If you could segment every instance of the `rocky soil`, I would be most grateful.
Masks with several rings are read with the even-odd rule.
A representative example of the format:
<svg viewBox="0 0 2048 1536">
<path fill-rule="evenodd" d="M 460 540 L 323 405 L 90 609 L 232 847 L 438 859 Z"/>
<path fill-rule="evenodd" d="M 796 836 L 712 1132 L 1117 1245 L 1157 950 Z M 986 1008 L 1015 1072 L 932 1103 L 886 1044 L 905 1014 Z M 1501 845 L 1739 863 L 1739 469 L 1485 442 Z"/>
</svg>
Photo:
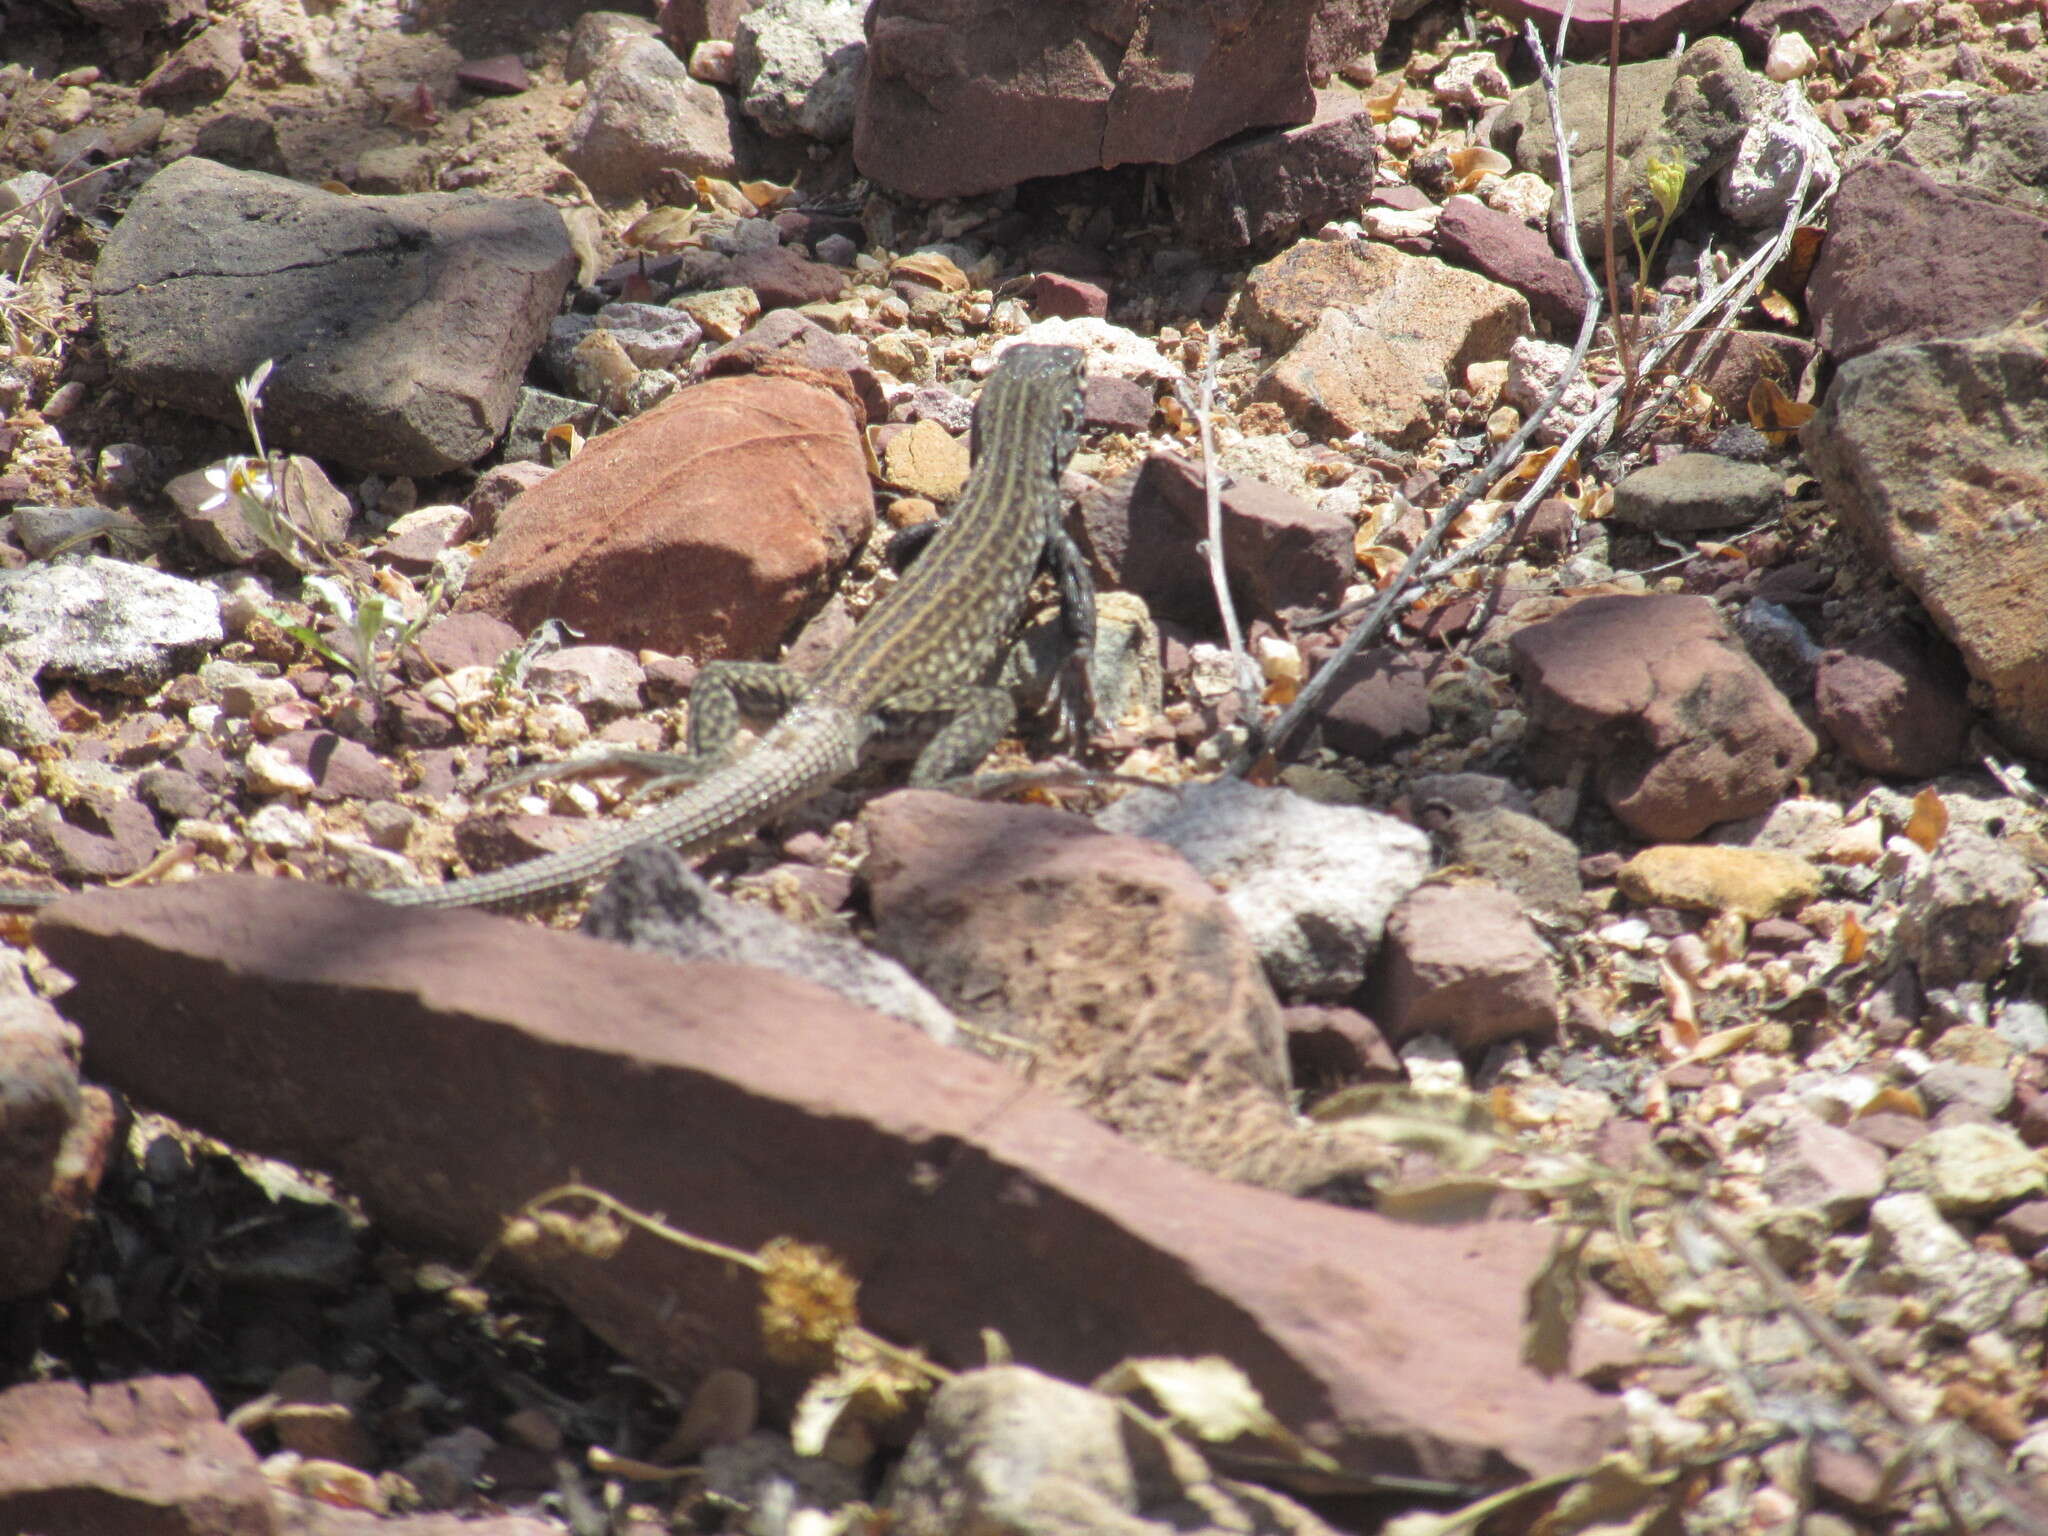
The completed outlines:
<svg viewBox="0 0 2048 1536">
<path fill-rule="evenodd" d="M 750 1531 L 1381 1531 L 1507 1490 L 1485 1530 L 2048 1530 L 2048 47 L 2025 0 L 1621 0 L 1620 59 L 1569 63 L 1549 96 L 1522 25 L 1558 26 L 1551 1 L 996 6 L 979 0 L 668 0 L 658 15 L 507 1 L 69 0 L 0 9 L 0 865 L 13 885 L 85 893 L 0 921 L 0 1530 L 531 1533 Z M 1097 720 L 1082 740 L 1027 712 L 1019 736 L 960 794 L 902 791 L 887 764 L 699 863 L 636 855 L 587 900 L 534 914 L 406 913 L 359 893 L 502 866 L 632 812 L 637 775 L 552 767 L 605 748 L 672 751 L 710 661 L 829 655 L 892 580 L 893 533 L 943 515 L 971 472 L 971 401 L 1005 346 L 1057 342 L 1089 356 L 1088 433 L 1065 478 L 1099 589 Z M 1012 672 L 1028 707 L 1058 626 L 1033 620 Z M 1578 15 L 1572 61 L 1605 59 L 1605 18 Z"/>
</svg>

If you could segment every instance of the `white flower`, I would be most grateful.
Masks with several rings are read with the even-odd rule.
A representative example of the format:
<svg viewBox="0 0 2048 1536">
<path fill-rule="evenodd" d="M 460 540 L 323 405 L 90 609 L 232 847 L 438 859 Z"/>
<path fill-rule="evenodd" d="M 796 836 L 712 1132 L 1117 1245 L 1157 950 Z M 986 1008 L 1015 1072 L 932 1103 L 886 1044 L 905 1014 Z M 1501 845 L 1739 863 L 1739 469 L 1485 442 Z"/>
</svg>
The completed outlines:
<svg viewBox="0 0 2048 1536">
<path fill-rule="evenodd" d="M 241 456 L 233 456 L 204 470 L 205 481 L 216 491 L 198 509 L 203 512 L 217 510 L 231 499 L 252 498 L 267 506 L 274 494 L 269 468 L 255 460 Z"/>
</svg>

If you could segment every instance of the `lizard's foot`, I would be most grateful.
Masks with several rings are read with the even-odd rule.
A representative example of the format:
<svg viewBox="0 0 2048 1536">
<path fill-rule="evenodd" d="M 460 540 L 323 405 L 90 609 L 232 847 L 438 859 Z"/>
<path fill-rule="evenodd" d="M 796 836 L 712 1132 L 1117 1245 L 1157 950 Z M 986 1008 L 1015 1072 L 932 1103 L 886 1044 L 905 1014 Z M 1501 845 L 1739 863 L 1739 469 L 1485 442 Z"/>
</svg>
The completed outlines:
<svg viewBox="0 0 2048 1536">
<path fill-rule="evenodd" d="M 646 780 L 628 796 L 628 804 L 668 792 L 704 777 L 717 763 L 685 754 L 672 754 L 616 747 L 521 771 L 495 783 L 485 793 L 487 798 L 502 796 L 542 781 L 605 773 L 629 772 L 644 775 Z"/>
</svg>

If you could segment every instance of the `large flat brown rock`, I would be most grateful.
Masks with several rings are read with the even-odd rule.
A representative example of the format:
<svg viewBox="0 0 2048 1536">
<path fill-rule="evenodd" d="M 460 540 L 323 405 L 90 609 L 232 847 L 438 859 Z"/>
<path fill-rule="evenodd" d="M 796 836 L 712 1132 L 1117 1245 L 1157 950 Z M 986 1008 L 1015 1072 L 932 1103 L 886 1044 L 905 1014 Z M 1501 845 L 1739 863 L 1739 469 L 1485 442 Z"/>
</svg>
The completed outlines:
<svg viewBox="0 0 2048 1536">
<path fill-rule="evenodd" d="M 831 1246 L 860 1278 L 864 1320 L 957 1366 L 983 1359 L 982 1328 L 999 1329 L 1021 1362 L 1084 1381 L 1127 1355 L 1221 1353 L 1249 1373 L 1275 1413 L 1351 1468 L 1489 1480 L 1577 1463 L 1600 1441 L 1606 1401 L 1571 1380 L 1543 1381 L 1516 1363 L 1522 1291 L 1550 1238 L 1533 1224 L 1418 1228 L 1223 1182 L 1143 1152 L 995 1067 L 805 983 L 751 967 L 674 963 L 476 913 L 405 912 L 344 892 L 285 881 L 233 877 L 147 891 L 93 892 L 49 909 L 35 931 L 42 948 L 78 980 L 62 1006 L 85 1032 L 87 1069 L 136 1098 L 240 1145 L 333 1171 L 398 1238 L 462 1256 L 480 1249 L 521 1201 L 575 1174 L 703 1236 L 749 1249 L 784 1234 Z M 613 1259 L 552 1262 L 537 1277 L 657 1378 L 686 1384 L 714 1364 L 756 1364 L 752 1287 L 721 1265 L 635 1237 Z"/>
</svg>

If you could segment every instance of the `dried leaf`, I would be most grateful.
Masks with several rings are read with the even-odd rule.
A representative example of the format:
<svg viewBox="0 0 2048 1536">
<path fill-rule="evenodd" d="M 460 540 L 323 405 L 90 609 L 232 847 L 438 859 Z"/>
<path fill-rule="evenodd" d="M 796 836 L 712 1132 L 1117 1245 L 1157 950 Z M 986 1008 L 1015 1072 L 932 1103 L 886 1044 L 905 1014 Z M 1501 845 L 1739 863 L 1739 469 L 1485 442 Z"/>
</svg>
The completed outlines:
<svg viewBox="0 0 2048 1536">
<path fill-rule="evenodd" d="M 1209 1442 L 1224 1443 L 1249 1434 L 1263 1438 L 1285 1433 L 1242 1370 L 1226 1359 L 1213 1355 L 1198 1358 L 1152 1357 L 1123 1360 L 1094 1383 L 1094 1390 L 1111 1396 L 1128 1396 L 1140 1388 L 1152 1396 L 1168 1418 Z"/>
<path fill-rule="evenodd" d="M 1767 288 L 1756 296 L 1756 306 L 1774 321 L 1788 330 L 1799 324 L 1799 307 L 1774 288 Z"/>
<path fill-rule="evenodd" d="M 1844 964 L 1852 965 L 1862 961 L 1867 951 L 1870 939 L 1870 933 L 1852 912 L 1846 913 L 1836 935 L 1841 945 L 1841 957 Z"/>
<path fill-rule="evenodd" d="M 1689 1059 L 1696 1062 L 1710 1060 L 1726 1055 L 1750 1043 L 1763 1025 L 1758 1021 L 1730 1027 L 1703 1038 L 1691 1053 Z"/>
<path fill-rule="evenodd" d="M 756 211 L 754 205 L 736 185 L 729 181 L 698 174 L 693 180 L 692 185 L 703 204 L 742 218 L 751 217 Z"/>
<path fill-rule="evenodd" d="M 1701 930 L 1701 936 L 1712 959 L 1718 964 L 1729 964 L 1741 959 L 1747 951 L 1748 935 L 1748 924 L 1741 915 L 1732 911 L 1723 911 L 1708 919 Z"/>
<path fill-rule="evenodd" d="M 1355 553 L 1358 563 L 1369 575 L 1375 586 L 1383 585 L 1397 574 L 1406 561 L 1406 553 L 1392 546 L 1369 544 L 1356 549 Z"/>
<path fill-rule="evenodd" d="M 1596 1532 L 1609 1536 L 1634 1533 L 1638 1536 L 1677 1536 L 1683 1527 L 1682 1514 L 1687 1486 L 1684 1466 L 1651 1473 L 1626 1452 L 1616 1453 L 1565 1492 L 1554 1508 L 1531 1525 L 1532 1536 L 1576 1536 Z"/>
<path fill-rule="evenodd" d="M 1010 1364 L 1014 1358 L 1012 1350 L 1003 1334 L 994 1328 L 985 1327 L 980 1330 L 984 1354 L 984 1362 L 988 1367 Z"/>
<path fill-rule="evenodd" d="M 1815 407 L 1810 404 L 1793 401 L 1769 375 L 1759 375 L 1748 397 L 1747 408 L 1750 424 L 1776 446 L 1783 446 L 1798 429 L 1814 415 Z"/>
<path fill-rule="evenodd" d="M 1932 787 L 1921 790 L 1915 797 L 1912 810 L 1903 832 L 1904 836 L 1928 853 L 1932 853 L 1949 826 L 1949 813 L 1939 794 Z"/>
<path fill-rule="evenodd" d="M 765 211 L 779 207 L 795 195 L 793 187 L 762 180 L 739 182 L 738 189 L 756 208 Z"/>
<path fill-rule="evenodd" d="M 1819 226 L 1800 226 L 1795 230 L 1785 256 L 1773 267 L 1767 278 L 1770 287 L 1795 299 L 1803 298 L 1809 276 L 1824 240 L 1824 230 Z"/>
<path fill-rule="evenodd" d="M 1488 175 L 1505 176 L 1512 171 L 1512 162 L 1503 154 L 1487 146 L 1472 144 L 1453 150 L 1449 156 L 1457 192 L 1471 192 Z"/>
<path fill-rule="evenodd" d="M 1668 1009 L 1668 1017 L 1660 1029 L 1660 1040 L 1668 1053 L 1676 1057 L 1688 1055 L 1697 1048 L 1701 1037 L 1698 1025 L 1696 993 L 1693 985 L 1667 955 L 1659 960 L 1659 981 Z"/>
<path fill-rule="evenodd" d="M 630 249 L 654 252 L 665 252 L 679 249 L 692 241 L 699 210 L 665 205 L 652 208 L 628 227 L 621 237 L 622 243 Z"/>
<path fill-rule="evenodd" d="M 896 260 L 890 267 L 890 277 L 907 277 L 944 292 L 957 293 L 966 291 L 970 285 L 967 276 L 950 258 L 939 252 L 914 252 Z"/>
<path fill-rule="evenodd" d="M 1894 1086 L 1888 1086 L 1880 1090 L 1856 1112 L 1856 1118 L 1885 1113 L 1899 1114 L 1922 1120 L 1927 1118 L 1926 1106 L 1916 1090 Z"/>
<path fill-rule="evenodd" d="M 1378 1191 L 1373 1202 L 1376 1212 L 1391 1219 L 1422 1225 L 1451 1225 L 1477 1222 L 1486 1219 L 1495 1199 L 1505 1187 L 1498 1179 L 1475 1175 L 1462 1177 L 1424 1180 Z"/>
<path fill-rule="evenodd" d="M 1398 114 L 1399 104 L 1405 84 L 1405 76 L 1396 70 L 1385 76 L 1365 95 L 1365 106 L 1375 124 L 1385 124 Z"/>
<path fill-rule="evenodd" d="M 552 463 L 559 465 L 574 457 L 581 449 L 584 439 L 572 423 L 562 422 L 549 428 L 544 435 L 543 442 L 550 455 Z"/>
<path fill-rule="evenodd" d="M 1525 1296 L 1525 1312 L 1521 1354 L 1524 1363 L 1546 1377 L 1555 1377 L 1568 1369 L 1573 1331 L 1583 1303 L 1584 1285 L 1583 1262 L 1590 1229 L 1581 1229 L 1575 1236 L 1561 1230 L 1544 1263 L 1531 1280 Z"/>
<path fill-rule="evenodd" d="M 843 1367 L 813 1378 L 803 1392 L 791 1420 L 790 1437 L 792 1445 L 800 1456 L 818 1456 L 842 1416 L 873 1374 L 870 1368 L 863 1366 L 850 1369 Z"/>
</svg>

